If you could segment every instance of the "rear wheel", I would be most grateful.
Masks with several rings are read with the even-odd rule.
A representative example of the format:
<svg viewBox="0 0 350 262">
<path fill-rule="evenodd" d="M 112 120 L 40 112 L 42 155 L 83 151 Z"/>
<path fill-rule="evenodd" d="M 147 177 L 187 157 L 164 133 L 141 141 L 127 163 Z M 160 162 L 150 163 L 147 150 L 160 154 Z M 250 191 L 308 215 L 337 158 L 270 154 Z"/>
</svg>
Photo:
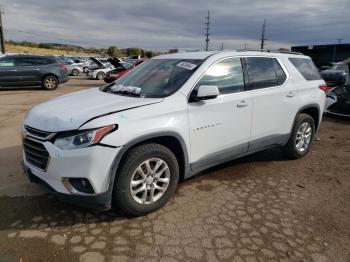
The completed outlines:
<svg viewBox="0 0 350 262">
<path fill-rule="evenodd" d="M 57 88 L 59 83 L 57 77 L 52 75 L 47 75 L 49 76 L 45 76 L 42 81 L 42 87 L 47 90 L 53 90 Z"/>
<path fill-rule="evenodd" d="M 97 75 L 97 79 L 100 80 L 104 79 L 105 75 L 105 73 L 103 72 L 99 72 Z"/>
<path fill-rule="evenodd" d="M 310 149 L 312 143 L 314 139 L 315 131 L 315 124 L 314 120 L 310 115 L 306 114 L 299 114 L 297 117 L 293 127 L 292 133 L 289 140 L 287 144 L 284 148 L 285 155 L 292 159 L 297 159 L 302 157 L 306 155 Z"/>
<path fill-rule="evenodd" d="M 122 166 L 117 175 L 114 187 L 113 200 L 117 207 L 127 214 L 133 216 L 140 216 L 154 211 L 162 207 L 170 198 L 176 189 L 179 178 L 179 168 L 177 160 L 174 154 L 167 148 L 158 144 L 146 144 L 132 149 L 127 153 Z"/>
<path fill-rule="evenodd" d="M 73 77 L 74 76 L 78 76 L 79 75 L 79 71 L 77 69 L 73 69 L 72 72 Z"/>
</svg>

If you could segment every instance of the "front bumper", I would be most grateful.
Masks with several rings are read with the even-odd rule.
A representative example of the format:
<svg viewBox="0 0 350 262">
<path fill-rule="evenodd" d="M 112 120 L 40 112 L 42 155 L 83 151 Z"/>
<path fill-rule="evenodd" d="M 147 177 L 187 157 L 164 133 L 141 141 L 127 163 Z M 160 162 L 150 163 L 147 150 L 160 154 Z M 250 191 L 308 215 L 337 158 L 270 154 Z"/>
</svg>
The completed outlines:
<svg viewBox="0 0 350 262">
<path fill-rule="evenodd" d="M 110 181 L 113 164 L 120 148 L 114 148 L 96 145 L 95 146 L 72 150 L 61 150 L 56 147 L 50 142 L 41 142 L 50 155 L 49 160 L 45 170 L 39 168 L 33 165 L 26 160 L 25 151 L 23 151 L 23 166 L 25 171 L 31 182 L 39 183 L 47 191 L 56 195 L 62 200 L 79 204 L 80 202 L 84 207 L 86 202 L 89 207 L 95 202 L 100 206 L 102 202 L 108 205 L 110 204 L 110 199 L 106 203 L 106 197 L 108 194 L 110 198 Z M 83 178 L 89 181 L 93 189 L 94 193 L 88 194 L 74 190 L 65 183 L 68 178 L 71 179 Z"/>
<path fill-rule="evenodd" d="M 89 196 L 85 195 L 79 196 L 81 195 L 71 195 L 58 192 L 42 179 L 33 174 L 30 168 L 24 164 L 24 161 L 22 161 L 22 166 L 25 173 L 30 182 L 38 184 L 42 188 L 47 192 L 55 196 L 61 201 L 69 203 L 75 205 L 87 208 L 101 211 L 105 211 L 111 209 L 112 205 L 111 193 L 109 191 L 105 193 L 97 195 L 93 195 Z"/>
</svg>

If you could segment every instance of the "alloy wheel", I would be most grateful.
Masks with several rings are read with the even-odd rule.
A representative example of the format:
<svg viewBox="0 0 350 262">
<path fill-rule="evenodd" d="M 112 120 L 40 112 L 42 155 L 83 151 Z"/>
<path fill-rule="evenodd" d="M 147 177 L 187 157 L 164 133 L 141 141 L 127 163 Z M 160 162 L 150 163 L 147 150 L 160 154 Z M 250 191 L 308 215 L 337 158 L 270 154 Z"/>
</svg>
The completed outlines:
<svg viewBox="0 0 350 262">
<path fill-rule="evenodd" d="M 131 195 L 134 201 L 140 204 L 151 204 L 155 202 L 161 198 L 164 194 L 169 186 L 170 178 L 170 170 L 166 162 L 159 158 L 150 158 L 139 165 L 134 172 L 131 179 L 130 184 L 130 189 Z"/>
<path fill-rule="evenodd" d="M 304 152 L 309 146 L 311 141 L 312 133 L 312 128 L 310 124 L 311 123 L 305 122 L 301 124 L 298 129 L 295 142 L 296 148 L 299 152 Z"/>
<path fill-rule="evenodd" d="M 48 77 L 45 81 L 45 87 L 48 89 L 52 89 L 56 87 L 56 80 L 53 78 L 52 77 Z"/>
</svg>

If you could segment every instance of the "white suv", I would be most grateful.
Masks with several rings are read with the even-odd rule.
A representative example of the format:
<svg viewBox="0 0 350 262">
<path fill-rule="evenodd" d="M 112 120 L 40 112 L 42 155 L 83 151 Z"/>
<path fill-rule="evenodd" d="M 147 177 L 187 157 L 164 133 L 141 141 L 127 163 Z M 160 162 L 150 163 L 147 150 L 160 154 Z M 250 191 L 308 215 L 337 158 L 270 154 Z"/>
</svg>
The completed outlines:
<svg viewBox="0 0 350 262">
<path fill-rule="evenodd" d="M 142 215 L 158 209 L 168 201 L 176 189 L 178 182 L 212 166 L 274 146 L 281 146 L 288 157 L 294 159 L 302 157 L 308 152 L 316 131 L 320 124 L 324 106 L 327 87 L 309 57 L 297 54 L 272 52 L 233 51 L 229 52 L 197 52 L 162 55 L 145 62 L 111 84 L 59 97 L 33 107 L 25 117 L 23 128 L 24 168 L 31 181 L 39 183 L 61 199 L 88 207 L 105 210 L 114 205 L 130 215 Z"/>
</svg>

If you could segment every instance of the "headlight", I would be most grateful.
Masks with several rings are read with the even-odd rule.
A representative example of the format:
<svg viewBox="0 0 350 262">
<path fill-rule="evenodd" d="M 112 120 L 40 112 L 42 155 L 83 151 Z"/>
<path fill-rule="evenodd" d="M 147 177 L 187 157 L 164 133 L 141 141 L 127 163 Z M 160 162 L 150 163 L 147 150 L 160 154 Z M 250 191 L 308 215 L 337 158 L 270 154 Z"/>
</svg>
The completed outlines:
<svg viewBox="0 0 350 262">
<path fill-rule="evenodd" d="M 110 133 L 114 131 L 117 127 L 116 125 L 111 125 L 92 130 L 85 131 L 81 131 L 77 134 L 69 136 L 69 135 L 56 138 L 54 145 L 59 148 L 63 150 L 75 149 L 87 147 L 96 144 L 101 141 L 103 137 Z"/>
</svg>

